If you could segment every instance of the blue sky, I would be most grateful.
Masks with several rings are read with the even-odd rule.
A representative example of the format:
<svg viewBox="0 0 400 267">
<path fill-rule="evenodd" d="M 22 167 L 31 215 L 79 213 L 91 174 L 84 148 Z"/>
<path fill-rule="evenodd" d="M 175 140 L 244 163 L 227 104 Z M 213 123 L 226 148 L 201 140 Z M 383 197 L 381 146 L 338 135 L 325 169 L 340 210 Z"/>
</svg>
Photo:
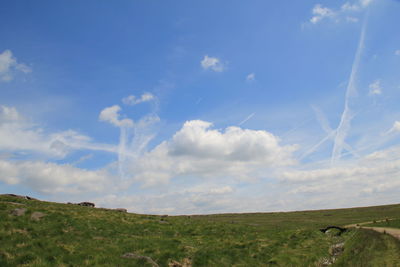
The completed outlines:
<svg viewBox="0 0 400 267">
<path fill-rule="evenodd" d="M 397 203 L 400 183 L 400 111 L 398 104 L 400 93 L 400 66 L 399 1 L 390 0 L 309 1 L 201 1 L 195 2 L 173 1 L 39 1 L 3 1 L 0 12 L 0 192 L 24 194 L 52 201 L 93 201 L 100 207 L 127 207 L 131 212 L 180 214 L 265 211 L 331 208 Z"/>
</svg>

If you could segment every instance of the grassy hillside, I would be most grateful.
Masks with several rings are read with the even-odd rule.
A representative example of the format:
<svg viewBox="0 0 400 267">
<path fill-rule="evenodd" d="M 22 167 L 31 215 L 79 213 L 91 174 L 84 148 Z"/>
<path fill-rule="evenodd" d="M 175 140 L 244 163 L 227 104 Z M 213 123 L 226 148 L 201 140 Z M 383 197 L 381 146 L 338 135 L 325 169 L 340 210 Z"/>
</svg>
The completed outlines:
<svg viewBox="0 0 400 267">
<path fill-rule="evenodd" d="M 399 241 L 384 235 L 363 230 L 351 230 L 340 236 L 336 236 L 334 230 L 324 234 L 318 229 L 330 225 L 341 225 L 390 218 L 400 218 L 400 205 L 348 209 L 278 213 L 231 214 L 196 216 L 172 216 L 166 217 L 125 213 L 112 210 L 84 207 L 75 205 L 28 200 L 7 196 L 0 196 L 0 266 L 157 266 L 235 266 L 322 266 L 334 258 L 340 258 L 335 264 L 343 264 L 343 260 L 354 260 L 352 266 L 378 266 L 374 260 L 384 256 L 390 264 L 399 261 L 400 252 Z M 332 247 L 344 243 L 344 250 L 339 257 Z M 365 252 L 379 248 L 379 255 Z M 356 265 L 363 262 L 365 258 L 367 265 Z"/>
</svg>

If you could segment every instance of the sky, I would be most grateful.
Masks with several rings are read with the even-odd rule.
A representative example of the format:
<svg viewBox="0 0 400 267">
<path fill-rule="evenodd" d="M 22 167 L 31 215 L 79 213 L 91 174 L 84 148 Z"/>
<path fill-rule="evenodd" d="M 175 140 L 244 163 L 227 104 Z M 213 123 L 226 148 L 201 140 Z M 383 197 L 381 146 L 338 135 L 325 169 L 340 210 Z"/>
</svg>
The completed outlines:
<svg viewBox="0 0 400 267">
<path fill-rule="evenodd" d="M 237 212 L 263 212 L 337 208 L 400 203 L 400 38 L 400 1 L 390 0 L 220 1 L 127 1 L 88 0 L 84 1 L 17 1 L 5 0 L 0 5 L 0 192 L 27 195 L 44 200 L 62 202 L 90 201 L 101 207 L 126 208 L 131 212 L 154 214 L 203 214 Z"/>
</svg>

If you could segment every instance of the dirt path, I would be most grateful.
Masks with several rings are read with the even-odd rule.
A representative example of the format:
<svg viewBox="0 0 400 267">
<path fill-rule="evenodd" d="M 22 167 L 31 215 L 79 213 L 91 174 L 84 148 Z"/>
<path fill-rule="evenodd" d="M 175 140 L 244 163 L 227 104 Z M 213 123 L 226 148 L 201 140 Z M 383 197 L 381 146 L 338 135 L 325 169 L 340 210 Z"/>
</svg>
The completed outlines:
<svg viewBox="0 0 400 267">
<path fill-rule="evenodd" d="M 344 226 L 346 228 L 357 228 L 368 229 L 376 231 L 382 233 L 386 233 L 391 235 L 398 239 L 400 239 L 400 229 L 398 228 L 380 227 L 374 227 L 364 226 L 362 225 L 371 224 L 375 222 L 362 222 L 364 223 L 352 224 Z M 383 222 L 387 220 L 381 220 L 379 221 L 374 221 L 377 222 Z M 390 218 L 389 220 L 391 220 Z"/>
<path fill-rule="evenodd" d="M 369 229 L 382 233 L 386 233 L 391 235 L 398 239 L 400 239 L 400 229 L 396 228 L 378 227 L 360 227 L 363 229 Z"/>
<path fill-rule="evenodd" d="M 344 228 L 358 228 L 363 225 L 375 223 L 380 222 L 384 222 L 387 220 L 385 219 L 386 220 L 371 221 L 359 223 L 346 225 L 345 224 Z M 394 219 L 388 219 L 389 221 Z"/>
</svg>

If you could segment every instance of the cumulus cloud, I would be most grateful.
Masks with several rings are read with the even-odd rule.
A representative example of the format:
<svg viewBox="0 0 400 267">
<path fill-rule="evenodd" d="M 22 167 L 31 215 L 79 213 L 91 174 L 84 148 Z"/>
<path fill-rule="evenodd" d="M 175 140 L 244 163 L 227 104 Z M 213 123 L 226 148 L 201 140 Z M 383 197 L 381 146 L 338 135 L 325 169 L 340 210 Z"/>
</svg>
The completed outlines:
<svg viewBox="0 0 400 267">
<path fill-rule="evenodd" d="M 375 80 L 374 82 L 369 85 L 369 90 L 370 88 L 369 95 L 378 95 L 382 94 L 382 88 L 380 82 L 380 80 Z"/>
<path fill-rule="evenodd" d="M 100 112 L 99 119 L 101 121 L 109 122 L 111 124 L 118 127 L 132 127 L 134 124 L 132 120 L 127 118 L 123 119 L 120 119 L 120 115 L 119 113 L 121 109 L 121 107 L 117 105 L 113 105 L 113 106 L 105 108 Z"/>
<path fill-rule="evenodd" d="M 135 105 L 141 103 L 150 101 L 154 99 L 155 98 L 153 94 L 149 93 L 143 93 L 140 98 L 135 97 L 134 95 L 130 95 L 122 99 L 122 102 L 127 105 Z"/>
<path fill-rule="evenodd" d="M 187 121 L 179 131 L 169 140 L 163 142 L 152 150 L 141 157 L 133 166 L 132 173 L 136 173 L 135 178 L 149 185 L 154 185 L 168 182 L 172 177 L 179 176 L 186 176 L 195 175 L 199 177 L 208 177 L 229 176 L 246 179 L 251 174 L 261 168 L 266 168 L 290 165 L 296 163 L 291 154 L 296 150 L 297 146 L 281 146 L 279 143 L 279 138 L 266 131 L 244 129 L 237 127 L 229 127 L 224 130 L 211 129 L 212 124 L 209 122 L 198 120 Z"/>
<path fill-rule="evenodd" d="M 206 54 L 201 62 L 201 64 L 202 68 L 206 70 L 210 69 L 216 72 L 221 72 L 224 70 L 224 66 L 218 58 L 214 57 L 210 57 L 207 55 Z"/>
<path fill-rule="evenodd" d="M 6 82 L 10 81 L 14 78 L 14 74 L 17 72 L 28 73 L 32 71 L 30 67 L 29 67 L 23 63 L 18 63 L 16 58 L 15 58 L 10 50 L 4 50 L 0 55 L 0 81 Z"/>
</svg>

